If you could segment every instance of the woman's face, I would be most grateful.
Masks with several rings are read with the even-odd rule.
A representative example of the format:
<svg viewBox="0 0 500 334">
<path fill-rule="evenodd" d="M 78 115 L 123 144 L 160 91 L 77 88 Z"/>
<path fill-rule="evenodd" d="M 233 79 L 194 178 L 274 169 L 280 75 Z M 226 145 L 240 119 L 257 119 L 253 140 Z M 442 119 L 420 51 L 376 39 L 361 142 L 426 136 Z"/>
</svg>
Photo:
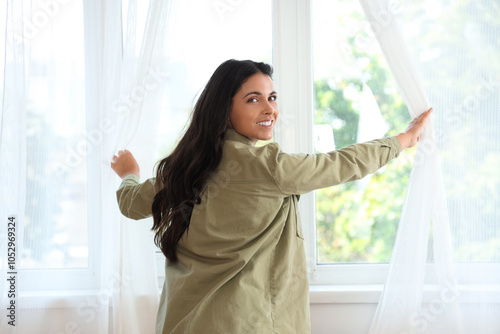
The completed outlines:
<svg viewBox="0 0 500 334">
<path fill-rule="evenodd" d="M 273 135 L 273 129 L 279 114 L 277 102 L 277 95 L 270 77 L 262 73 L 257 73 L 247 79 L 233 98 L 228 127 L 233 129 L 240 134 L 250 139 L 255 145 L 258 140 L 270 140 Z"/>
</svg>

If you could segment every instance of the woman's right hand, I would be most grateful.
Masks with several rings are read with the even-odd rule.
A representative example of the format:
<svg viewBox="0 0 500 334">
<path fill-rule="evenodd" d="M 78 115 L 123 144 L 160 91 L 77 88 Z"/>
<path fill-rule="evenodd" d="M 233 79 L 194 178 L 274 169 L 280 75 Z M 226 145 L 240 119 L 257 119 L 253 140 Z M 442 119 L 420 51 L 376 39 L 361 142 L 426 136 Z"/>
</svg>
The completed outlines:
<svg viewBox="0 0 500 334">
<path fill-rule="evenodd" d="M 119 177 L 123 179 L 126 175 L 134 174 L 140 178 L 140 169 L 138 164 L 136 160 L 130 151 L 126 150 L 120 150 L 113 158 L 111 163 L 111 167 L 116 173 Z"/>
<path fill-rule="evenodd" d="M 409 124 L 404 132 L 396 136 L 400 141 L 402 149 L 403 150 L 407 148 L 413 147 L 419 140 L 420 135 L 424 128 L 425 123 L 430 116 L 432 112 L 433 108 L 431 108 L 424 112 L 413 120 Z"/>
</svg>

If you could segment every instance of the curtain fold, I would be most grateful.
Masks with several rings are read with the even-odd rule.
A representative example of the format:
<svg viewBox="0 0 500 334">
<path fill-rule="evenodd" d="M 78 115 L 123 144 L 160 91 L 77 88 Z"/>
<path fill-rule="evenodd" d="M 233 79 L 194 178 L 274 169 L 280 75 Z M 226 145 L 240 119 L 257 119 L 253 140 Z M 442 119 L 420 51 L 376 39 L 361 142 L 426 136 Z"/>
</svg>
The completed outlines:
<svg viewBox="0 0 500 334">
<path fill-rule="evenodd" d="M 484 63 L 476 50 L 482 49 L 492 59 L 500 56 L 500 47 L 492 42 L 500 36 L 500 23 L 486 18 L 499 6 L 487 1 L 474 2 L 460 1 L 448 8 L 445 0 L 428 4 L 405 1 L 399 3 L 383 0 L 359 0 L 400 90 L 413 118 L 430 107 L 426 92 L 432 93 L 434 110 L 433 121 L 428 123 L 418 145 L 386 282 L 369 333 L 397 334 L 408 333 L 495 333 L 500 327 L 500 322 L 494 318 L 500 301 L 495 286 L 499 284 L 497 258 L 490 253 L 491 246 L 496 250 L 498 210 L 491 207 L 485 211 L 485 203 L 498 203 L 498 191 L 473 190 L 479 179 L 497 185 L 497 174 L 484 167 L 484 175 L 480 175 L 476 166 L 484 166 L 489 158 L 496 162 L 498 137 L 492 129 L 498 126 L 499 100 L 494 93 L 495 80 L 484 78 L 487 72 L 498 75 L 500 69 L 493 63 Z M 469 144 L 473 137 L 475 142 L 489 143 L 485 146 Z M 426 73 L 425 86 L 418 73 Z M 460 24 L 451 26 L 448 22 L 456 22 L 460 16 Z M 434 125 L 437 118 L 438 122 L 437 131 Z M 403 37 L 405 31 L 411 34 Z"/>
<path fill-rule="evenodd" d="M 447 264 L 435 263 L 439 274 L 436 282 L 441 290 L 451 283 L 454 287 L 456 283 L 452 259 L 452 247 L 448 242 L 450 235 L 446 213 L 447 211 L 439 161 L 436 148 L 433 126 L 430 119 L 418 143 L 414 166 L 412 170 L 389 268 L 387 280 L 370 329 L 370 333 L 392 334 L 407 333 L 415 333 L 425 327 L 418 320 L 419 313 L 423 308 L 424 281 L 426 276 L 429 235 L 432 221 L 434 231 L 433 236 L 436 243 L 446 247 L 439 247 L 439 255 Z M 383 0 L 368 1 L 360 0 L 363 9 L 386 58 L 399 90 L 413 118 L 431 107 L 414 66 L 389 1 Z M 452 305 L 447 305 L 443 311 L 447 316 L 449 333 L 459 333 L 459 319 L 455 300 Z"/>
<path fill-rule="evenodd" d="M 377 39 L 387 61 L 399 90 L 413 118 L 431 107 L 413 64 L 404 39 L 400 32 L 395 14 L 400 10 L 394 7 L 395 2 L 381 0 L 369 1 L 359 0 L 374 34 Z"/>
<path fill-rule="evenodd" d="M 94 92 L 100 102 L 99 109 L 100 123 L 105 122 L 113 125 L 113 129 L 103 141 L 100 160 L 104 162 L 100 167 L 102 206 L 100 219 L 101 225 L 101 248 L 104 250 L 100 270 L 102 274 L 101 287 L 110 292 L 110 299 L 113 321 L 101 332 L 118 333 L 154 333 L 157 306 L 159 302 L 159 289 L 157 280 L 155 250 L 153 240 L 151 219 L 138 222 L 122 217 L 117 209 L 115 191 L 120 183 L 110 168 L 111 157 L 120 149 L 129 149 L 134 153 L 141 168 L 141 180 L 152 176 L 152 162 L 155 158 L 156 140 L 156 127 L 159 117 L 162 93 L 166 80 L 167 46 L 167 26 L 170 19 L 173 1 L 150 0 L 146 19 L 140 17 L 135 0 L 124 3 L 120 0 L 111 0 L 102 3 L 101 7 L 87 8 L 86 22 L 93 23 L 96 17 L 101 17 L 104 34 L 101 41 L 95 35 L 95 26 L 87 25 L 91 45 L 87 49 L 87 73 L 101 69 L 95 81 L 87 80 L 87 88 Z M 126 21 L 122 22 L 122 7 L 127 8 Z M 101 58 L 93 55 L 96 50 L 101 50 Z M 100 16 L 94 16 L 98 12 Z"/>
</svg>

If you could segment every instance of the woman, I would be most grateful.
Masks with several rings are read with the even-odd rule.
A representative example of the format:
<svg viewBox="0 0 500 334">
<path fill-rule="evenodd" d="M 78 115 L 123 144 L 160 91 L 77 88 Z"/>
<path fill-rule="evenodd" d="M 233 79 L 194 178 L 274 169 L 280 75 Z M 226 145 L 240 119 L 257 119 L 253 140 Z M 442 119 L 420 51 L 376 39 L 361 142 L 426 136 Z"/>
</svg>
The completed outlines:
<svg viewBox="0 0 500 334">
<path fill-rule="evenodd" d="M 123 180 L 117 192 L 121 212 L 127 217 L 139 219 L 154 215 L 155 241 L 167 258 L 166 277 L 157 318 L 157 333 L 310 333 L 307 272 L 301 225 L 298 213 L 298 195 L 317 189 L 359 179 L 383 166 L 407 147 L 414 147 L 432 108 L 410 123 L 405 131 L 397 136 L 354 145 L 326 154 L 284 154 L 275 142 L 256 148 L 257 140 L 271 140 L 278 115 L 277 95 L 272 82 L 272 68 L 267 64 L 248 61 L 229 60 L 220 65 L 210 79 L 195 106 L 190 125 L 173 153 L 159 163 L 155 177 L 139 184 L 139 168 L 130 151 L 120 151 L 111 166 Z"/>
</svg>

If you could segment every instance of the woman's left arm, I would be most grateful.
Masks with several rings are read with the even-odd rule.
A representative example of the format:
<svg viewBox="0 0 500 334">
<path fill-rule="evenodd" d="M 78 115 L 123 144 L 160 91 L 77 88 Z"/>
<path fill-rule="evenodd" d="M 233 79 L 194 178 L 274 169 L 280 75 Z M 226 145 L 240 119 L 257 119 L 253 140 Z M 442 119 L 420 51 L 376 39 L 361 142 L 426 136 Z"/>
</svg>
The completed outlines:
<svg viewBox="0 0 500 334">
<path fill-rule="evenodd" d="M 292 154 L 280 153 L 276 154 L 271 170 L 278 187 L 284 195 L 303 194 L 314 190 L 360 179 L 373 173 L 399 155 L 401 148 L 400 142 L 396 136 L 352 145 L 345 148 L 327 153 L 313 154 Z"/>
<path fill-rule="evenodd" d="M 352 145 L 342 149 L 323 154 L 287 154 L 276 151 L 271 165 L 272 173 L 276 182 L 282 193 L 286 195 L 306 193 L 313 190 L 335 185 L 356 180 L 373 173 L 399 155 L 401 151 L 416 144 L 423 129 L 426 121 L 432 112 L 431 108 L 412 121 L 408 126 L 405 131 L 397 136 L 375 140 L 369 142 Z"/>
</svg>

